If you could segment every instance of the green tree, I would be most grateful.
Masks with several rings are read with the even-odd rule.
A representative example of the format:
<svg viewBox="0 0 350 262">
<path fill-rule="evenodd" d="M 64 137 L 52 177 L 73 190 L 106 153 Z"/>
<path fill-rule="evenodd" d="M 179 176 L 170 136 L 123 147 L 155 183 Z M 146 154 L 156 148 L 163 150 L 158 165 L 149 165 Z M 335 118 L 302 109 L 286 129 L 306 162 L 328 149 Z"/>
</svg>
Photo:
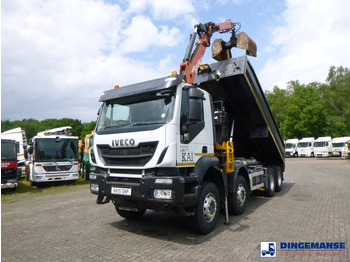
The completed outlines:
<svg viewBox="0 0 350 262">
<path fill-rule="evenodd" d="M 81 133 L 81 138 L 85 137 L 87 135 L 92 133 L 90 132 L 94 130 L 96 125 L 96 121 L 92 121 L 89 123 L 84 123 L 83 125 L 83 129 Z"/>
<path fill-rule="evenodd" d="M 350 135 L 350 69 L 342 67 L 335 68 L 333 65 L 329 70 L 328 76 L 326 80 L 326 84 L 321 86 L 322 96 L 329 119 L 328 133 L 331 133 L 333 137 L 337 137 L 341 136 Z"/>
<path fill-rule="evenodd" d="M 326 135 L 324 130 L 327 126 L 327 117 L 319 88 L 320 83 L 312 83 L 306 86 L 299 83 L 299 81 L 290 81 L 288 88 L 293 91 L 292 95 L 288 99 L 285 105 L 285 118 L 281 127 L 281 131 L 285 139 L 292 138 L 299 138 L 311 136 L 319 137 L 320 136 Z"/>
<path fill-rule="evenodd" d="M 286 116 L 285 107 L 285 105 L 288 99 L 291 94 L 291 90 L 289 89 L 281 89 L 277 87 L 279 86 L 275 86 L 272 91 L 269 91 L 265 92 L 265 95 L 275 120 L 278 127 L 281 128 L 283 122 Z"/>
</svg>

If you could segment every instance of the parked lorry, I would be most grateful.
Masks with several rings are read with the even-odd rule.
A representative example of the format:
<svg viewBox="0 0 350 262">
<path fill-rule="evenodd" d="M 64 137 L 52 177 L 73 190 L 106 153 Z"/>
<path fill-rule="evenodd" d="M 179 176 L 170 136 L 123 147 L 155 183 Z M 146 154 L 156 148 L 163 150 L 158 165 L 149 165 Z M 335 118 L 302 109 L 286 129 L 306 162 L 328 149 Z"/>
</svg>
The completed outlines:
<svg viewBox="0 0 350 262">
<path fill-rule="evenodd" d="M 40 132 L 32 138 L 32 145 L 29 149 L 31 156 L 31 160 L 29 164 L 29 170 L 27 179 L 31 182 L 31 185 L 38 185 L 46 182 L 65 181 L 73 181 L 79 179 L 79 167 L 78 144 L 78 137 L 70 135 L 71 127 L 69 126 L 65 126 Z"/>
<path fill-rule="evenodd" d="M 2 138 L 5 139 L 15 140 L 17 148 L 17 153 L 18 169 L 19 175 L 24 175 L 25 173 L 25 167 L 26 161 L 28 161 L 27 140 L 26 134 L 25 130 L 23 130 L 19 127 L 3 132 L 1 135 Z"/>
<path fill-rule="evenodd" d="M 306 137 L 308 138 L 303 138 L 300 140 L 299 141 L 297 145 L 298 151 L 298 156 L 303 157 L 313 157 L 314 155 L 314 147 L 313 145 L 315 140 L 314 137 Z"/>
<path fill-rule="evenodd" d="M 81 166 L 81 175 L 84 179 L 88 180 L 91 172 L 95 171 L 95 166 L 91 165 L 90 158 L 90 150 L 91 144 L 90 139 L 92 138 L 94 131 L 92 131 L 91 134 L 86 135 L 82 140 L 81 153 L 82 153 Z"/>
<path fill-rule="evenodd" d="M 135 219 L 141 217 L 147 209 L 158 210 L 171 210 L 187 217 L 195 230 L 203 234 L 211 232 L 217 223 L 220 209 L 224 209 L 226 224 L 229 219 L 229 214 L 242 214 L 251 193 L 258 190 L 271 197 L 282 188 L 283 174 L 285 167 L 285 146 L 256 75 L 246 56 L 231 59 L 230 50 L 232 46 L 246 49 L 251 55 L 256 53 L 256 45 L 245 33 L 235 34 L 234 25 L 230 19 L 223 23 L 214 23 L 200 24 L 196 26 L 197 31 L 191 36 L 184 60 L 180 67 L 180 73 L 157 79 L 122 87 L 107 91 L 100 97 L 101 106 L 90 152 L 90 161 L 96 166 L 96 170 L 90 174 L 90 191 L 97 196 L 97 204 L 106 204 L 111 200 L 118 214 L 127 219 Z M 232 34 L 229 42 L 216 39 L 212 47 L 213 55 L 219 62 L 208 65 L 200 65 L 204 50 L 208 46 L 211 35 L 217 31 L 228 31 Z M 197 33 L 199 37 L 195 49 L 191 55 Z"/>
<path fill-rule="evenodd" d="M 286 153 L 286 157 L 297 157 L 298 155 L 298 139 L 287 139 L 286 142 L 286 147 L 285 151 Z"/>
<path fill-rule="evenodd" d="M 346 157 L 345 156 L 345 148 L 346 144 L 350 139 L 350 137 L 339 137 L 337 138 L 333 138 L 332 141 L 332 145 L 333 149 L 332 154 L 334 156 L 340 156 L 342 158 Z"/>
<path fill-rule="evenodd" d="M 348 141 L 347 142 L 345 146 L 345 158 L 348 158 L 346 159 L 350 158 L 350 140 Z"/>
<path fill-rule="evenodd" d="M 18 174 L 17 167 L 18 169 L 17 154 L 17 147 L 16 142 L 15 140 L 5 139 L 1 139 L 1 188 L 3 189 L 8 188 L 14 190 L 18 187 Z"/>
<path fill-rule="evenodd" d="M 314 156 L 317 157 L 326 157 L 331 156 L 332 150 L 332 138 L 330 137 L 320 137 L 316 139 L 314 143 Z"/>
</svg>

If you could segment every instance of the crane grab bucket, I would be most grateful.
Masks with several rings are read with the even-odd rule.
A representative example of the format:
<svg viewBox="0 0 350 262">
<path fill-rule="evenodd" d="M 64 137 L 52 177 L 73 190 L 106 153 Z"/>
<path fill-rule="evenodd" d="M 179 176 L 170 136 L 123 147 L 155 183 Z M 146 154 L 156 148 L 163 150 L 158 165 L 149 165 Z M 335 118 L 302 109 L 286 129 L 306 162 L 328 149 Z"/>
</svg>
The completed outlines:
<svg viewBox="0 0 350 262">
<path fill-rule="evenodd" d="M 214 43 L 212 45 L 212 56 L 215 60 L 220 61 L 226 60 L 232 58 L 230 48 L 235 47 L 246 50 L 246 54 L 252 56 L 256 57 L 257 53 L 257 48 L 256 43 L 245 33 L 243 32 L 236 35 L 236 41 L 232 42 L 227 42 L 227 43 L 221 39 L 215 39 Z"/>
</svg>

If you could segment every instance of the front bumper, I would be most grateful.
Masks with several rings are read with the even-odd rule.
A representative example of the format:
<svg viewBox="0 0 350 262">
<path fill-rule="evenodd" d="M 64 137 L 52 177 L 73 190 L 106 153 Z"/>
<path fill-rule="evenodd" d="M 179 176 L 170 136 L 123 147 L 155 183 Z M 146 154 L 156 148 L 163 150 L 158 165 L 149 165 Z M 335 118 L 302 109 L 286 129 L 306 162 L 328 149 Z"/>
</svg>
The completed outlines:
<svg viewBox="0 0 350 262">
<path fill-rule="evenodd" d="M 330 156 L 329 152 L 316 152 L 314 153 L 315 157 L 329 157 Z"/>
<path fill-rule="evenodd" d="M 79 178 L 79 173 L 77 172 L 70 172 L 66 173 L 57 173 L 43 174 L 39 173 L 34 175 L 33 178 L 33 182 L 39 183 L 41 182 L 45 183 L 46 182 L 63 181 L 76 180 Z"/>
<path fill-rule="evenodd" d="M 13 189 L 17 188 L 18 187 L 18 183 L 16 182 L 12 182 L 8 183 L 1 183 L 1 188 L 4 189 L 8 188 Z"/>
<path fill-rule="evenodd" d="M 145 175 L 136 183 L 116 181 L 106 173 L 91 173 L 90 178 L 90 189 L 91 193 L 101 196 L 105 196 L 113 201 L 115 205 L 122 207 L 126 207 L 143 208 L 157 210 L 167 210 L 175 208 L 181 213 L 187 207 L 193 206 L 198 202 L 201 186 L 193 179 L 185 178 L 181 176 L 151 176 Z M 171 190 L 171 198 L 169 199 L 155 198 L 154 190 Z M 119 193 L 114 193 L 116 192 L 115 188 L 121 188 L 126 190 L 119 190 Z M 122 192 L 127 192 L 128 195 L 122 195 Z M 162 181 L 167 181 L 166 183 L 162 183 Z"/>
</svg>

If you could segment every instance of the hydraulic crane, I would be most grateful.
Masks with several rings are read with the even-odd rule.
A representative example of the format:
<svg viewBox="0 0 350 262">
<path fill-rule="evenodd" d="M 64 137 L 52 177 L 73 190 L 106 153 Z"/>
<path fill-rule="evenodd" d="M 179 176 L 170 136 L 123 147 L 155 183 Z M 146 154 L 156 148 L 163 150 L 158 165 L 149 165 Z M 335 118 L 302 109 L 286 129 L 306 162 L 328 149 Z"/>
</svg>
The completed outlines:
<svg viewBox="0 0 350 262">
<path fill-rule="evenodd" d="M 213 44 L 212 49 L 212 57 L 218 61 L 229 59 L 231 58 L 230 48 L 235 47 L 247 50 L 246 51 L 247 55 L 256 56 L 257 49 L 254 41 L 246 34 L 243 32 L 236 35 L 236 26 L 240 27 L 240 23 L 234 23 L 229 19 L 224 22 L 216 23 L 209 22 L 205 24 L 201 24 L 195 25 L 195 31 L 190 36 L 190 42 L 187 48 L 183 61 L 180 65 L 180 74 L 184 74 L 184 81 L 193 85 L 193 81 L 198 71 L 199 66 L 206 50 L 206 48 L 210 46 L 210 40 L 214 32 L 224 33 L 231 32 L 231 37 L 227 43 L 221 39 L 216 39 Z M 195 50 L 192 53 L 197 34 L 199 38 L 196 44 Z"/>
</svg>

